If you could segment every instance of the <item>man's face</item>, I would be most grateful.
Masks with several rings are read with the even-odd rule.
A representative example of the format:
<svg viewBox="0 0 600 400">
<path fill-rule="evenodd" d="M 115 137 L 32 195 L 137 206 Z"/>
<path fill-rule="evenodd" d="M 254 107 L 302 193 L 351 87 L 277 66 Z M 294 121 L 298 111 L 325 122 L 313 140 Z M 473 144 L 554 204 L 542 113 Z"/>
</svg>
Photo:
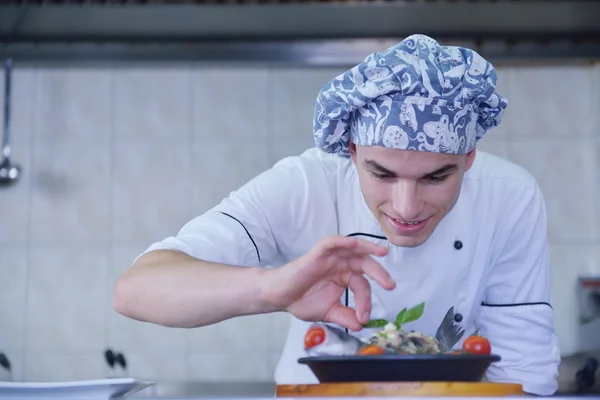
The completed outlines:
<svg viewBox="0 0 600 400">
<path fill-rule="evenodd" d="M 362 193 L 369 208 L 376 217 L 389 241 L 396 246 L 414 247 L 423 244 L 431 235 L 439 223 L 452 209 L 457 202 L 464 173 L 471 167 L 475 157 L 475 150 L 465 155 L 446 154 L 385 148 L 381 146 L 362 146 L 351 143 L 350 150 L 352 160 L 357 168 Z"/>
</svg>

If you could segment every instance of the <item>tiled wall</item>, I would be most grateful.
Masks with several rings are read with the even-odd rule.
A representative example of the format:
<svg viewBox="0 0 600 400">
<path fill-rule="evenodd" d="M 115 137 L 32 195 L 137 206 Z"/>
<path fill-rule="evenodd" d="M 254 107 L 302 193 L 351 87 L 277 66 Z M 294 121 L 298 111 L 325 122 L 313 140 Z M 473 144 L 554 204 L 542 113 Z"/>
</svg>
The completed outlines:
<svg viewBox="0 0 600 400">
<path fill-rule="evenodd" d="M 15 70 L 13 106 L 14 159 L 24 167 L 22 180 L 14 186 L 0 189 L 0 351 L 7 352 L 15 367 L 15 380 L 93 379 L 108 376 L 102 354 L 107 346 L 126 354 L 132 376 L 170 380 L 270 380 L 286 333 L 287 321 L 283 314 L 234 319 L 214 326 L 186 331 L 130 321 L 111 311 L 111 293 L 115 280 L 150 243 L 177 232 L 183 223 L 207 209 L 231 191 L 284 156 L 297 154 L 312 145 L 311 122 L 314 99 L 320 87 L 345 68 L 305 69 L 165 66 L 126 68 L 24 68 Z M 600 161 L 597 144 L 600 128 L 600 67 L 557 66 L 500 68 L 500 91 L 511 100 L 505 123 L 482 141 L 481 148 L 526 166 L 539 180 L 547 199 L 557 328 L 565 355 L 590 345 L 579 339 L 575 278 L 580 274 L 599 273 L 598 169 Z"/>
</svg>

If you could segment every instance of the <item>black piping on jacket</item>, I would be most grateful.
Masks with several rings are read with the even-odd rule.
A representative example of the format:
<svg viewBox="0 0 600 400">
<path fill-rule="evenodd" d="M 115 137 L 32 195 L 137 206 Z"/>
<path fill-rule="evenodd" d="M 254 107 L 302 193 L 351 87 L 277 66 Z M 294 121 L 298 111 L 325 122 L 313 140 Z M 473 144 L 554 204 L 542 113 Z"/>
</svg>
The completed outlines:
<svg viewBox="0 0 600 400">
<path fill-rule="evenodd" d="M 240 224 L 245 231 L 252 243 L 253 244 L 257 254 L 257 257 L 260 264 L 260 255 L 259 250 L 254 240 L 247 229 L 241 221 L 227 213 L 223 212 L 220 212 L 224 215 L 227 216 L 236 221 Z"/>
</svg>

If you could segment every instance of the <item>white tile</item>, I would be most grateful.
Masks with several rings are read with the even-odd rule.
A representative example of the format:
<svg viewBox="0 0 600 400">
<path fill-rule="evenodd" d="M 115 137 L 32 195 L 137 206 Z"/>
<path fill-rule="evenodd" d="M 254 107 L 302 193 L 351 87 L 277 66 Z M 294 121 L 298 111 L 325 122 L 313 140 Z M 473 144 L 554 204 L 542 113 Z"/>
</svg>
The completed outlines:
<svg viewBox="0 0 600 400">
<path fill-rule="evenodd" d="M 13 66 L 11 86 L 11 100 L 10 104 L 11 110 L 10 114 L 11 134 L 12 139 L 17 140 L 25 140 L 30 138 L 33 134 L 34 102 L 36 90 L 36 68 L 21 67 L 17 64 Z M 2 105 L 0 108 L 0 120 L 4 122 L 4 88 L 5 78 L 4 69 L 0 73 L 0 89 Z"/>
<path fill-rule="evenodd" d="M 499 138 L 495 137 L 483 137 L 477 144 L 477 149 L 490 154 L 506 159 L 508 159 L 508 142 L 504 136 Z"/>
<path fill-rule="evenodd" d="M 149 142 L 140 140 L 119 142 L 115 144 L 113 159 L 112 196 L 111 203 L 112 211 L 112 240 L 117 243 L 145 241 L 149 243 L 177 233 L 181 227 L 189 218 L 188 205 L 189 147 L 186 139 L 180 142 L 159 140 Z"/>
<path fill-rule="evenodd" d="M 101 351 L 105 344 L 105 320 L 106 312 L 107 252 L 104 247 L 80 246 L 75 247 L 55 246 L 34 246 L 30 249 L 29 268 L 28 296 L 26 318 L 26 339 L 28 354 L 36 354 L 41 351 L 59 352 Z"/>
<path fill-rule="evenodd" d="M 116 139 L 129 137 L 142 138 L 186 138 L 190 135 L 191 115 L 191 74 L 188 68 L 124 68 L 114 70 L 113 84 L 114 88 L 114 130 Z"/>
<path fill-rule="evenodd" d="M 30 171 L 32 183 L 31 194 L 31 215 L 30 224 L 32 241 L 53 242 L 95 242 L 108 240 L 108 213 L 110 153 L 108 144 L 100 143 L 90 144 L 82 140 L 73 141 L 69 140 L 52 141 L 41 140 L 34 142 L 32 167 Z"/>
<path fill-rule="evenodd" d="M 35 134 L 40 137 L 51 138 L 72 138 L 76 137 L 108 142 L 111 135 L 111 96 L 110 73 L 108 69 L 55 69 L 39 69 L 38 75 L 35 117 Z"/>
<path fill-rule="evenodd" d="M 545 198 L 548 218 L 549 232 L 549 239 L 551 243 L 571 244 L 583 242 L 590 243 L 598 238 L 597 207 L 593 182 L 596 182 L 596 165 L 597 159 L 594 144 L 591 140 L 572 140 L 568 142 L 559 139 L 551 140 L 510 140 L 509 145 L 509 153 L 510 159 L 528 170 L 538 181 Z"/>
<path fill-rule="evenodd" d="M 239 352 L 266 351 L 270 346 L 271 335 L 269 333 L 269 314 L 263 314 L 261 315 L 254 315 L 237 317 L 226 320 L 216 324 L 188 330 L 187 335 L 188 343 L 187 347 L 190 352 L 195 353 L 219 353 L 224 351 Z"/>
<path fill-rule="evenodd" d="M 268 333 L 270 337 L 268 341 L 269 345 L 269 349 L 274 352 L 281 352 L 283 349 L 287 339 L 288 330 L 290 325 L 291 319 L 291 315 L 288 313 L 281 312 L 277 313 L 273 313 L 269 314 L 268 327 Z"/>
<path fill-rule="evenodd" d="M 552 276 L 552 304 L 554 309 L 556 330 L 562 354 L 572 354 L 581 350 L 584 345 L 581 335 L 583 331 L 579 321 L 579 311 L 577 278 L 582 275 L 587 275 L 592 272 L 595 267 L 595 246 L 551 246 L 550 253 Z"/>
<path fill-rule="evenodd" d="M 305 151 L 315 147 L 314 137 L 308 131 L 308 134 L 294 137 L 287 137 L 283 136 L 279 137 L 275 137 L 268 142 L 271 162 L 270 166 L 287 157 L 300 155 Z"/>
<path fill-rule="evenodd" d="M 597 128 L 598 90 L 597 81 L 593 67 L 583 66 L 549 66 L 547 67 L 526 67 L 512 68 L 510 78 L 511 109 L 510 134 L 514 137 L 563 137 L 568 138 L 589 136 Z"/>
<path fill-rule="evenodd" d="M 12 148 L 11 161 L 21 168 L 21 174 L 17 181 L 10 186 L 0 187 L 0 231 L 0 243 L 26 243 L 27 237 L 30 185 L 31 179 L 31 150 L 29 139 L 25 138 L 19 138 L 12 141 Z"/>
<path fill-rule="evenodd" d="M 249 381 L 272 381 L 273 377 L 270 373 L 270 362 L 268 353 L 247 351 L 241 357 L 240 353 L 233 353 L 229 352 L 218 353 L 192 354 L 188 355 L 188 379 L 194 381 L 221 381 L 225 382 L 230 381 L 240 382 Z"/>
<path fill-rule="evenodd" d="M 141 353 L 124 353 L 127 363 L 127 369 L 126 374 L 137 379 L 164 382 L 172 382 L 185 381 L 187 374 L 187 366 L 186 355 L 184 351 L 164 351 L 148 350 Z M 119 378 L 124 373 L 119 371 Z"/>
<path fill-rule="evenodd" d="M 64 381 L 105 379 L 103 368 L 103 356 L 102 352 L 92 353 L 79 353 L 71 354 L 51 352 L 30 352 L 26 354 L 24 366 L 25 370 L 24 377 L 26 381 L 35 382 L 53 382 Z"/>
<path fill-rule="evenodd" d="M 285 68 L 273 70 L 270 84 L 273 95 L 272 100 L 273 109 L 271 113 L 272 134 L 274 138 L 285 136 L 301 137 L 305 136 L 312 137 L 314 110 L 317 97 L 323 86 L 340 74 L 346 72 L 348 68 L 340 67 L 336 68 Z"/>
<path fill-rule="evenodd" d="M 191 161 L 191 189 L 192 213 L 199 214 L 216 205 L 232 191 L 236 190 L 269 167 L 267 139 L 256 138 L 251 141 L 240 141 L 223 139 L 196 138 L 193 143 Z"/>
<path fill-rule="evenodd" d="M 207 137 L 250 138 L 267 136 L 269 108 L 267 103 L 268 95 L 268 73 L 267 69 L 239 68 L 226 68 L 222 67 L 217 69 L 202 68 L 196 69 L 193 73 L 193 135 Z"/>
<path fill-rule="evenodd" d="M 597 247 L 596 254 L 596 259 L 597 261 L 595 265 L 594 264 L 594 268 L 592 271 L 592 275 L 595 276 L 600 277 L 600 243 L 597 243 L 596 246 Z"/>
<path fill-rule="evenodd" d="M 112 297 L 115 283 L 121 274 L 129 268 L 134 260 L 150 243 L 142 245 L 128 246 L 111 246 L 109 261 L 110 265 L 108 281 L 109 282 L 107 307 L 108 316 L 107 320 L 108 330 L 107 345 L 117 351 L 125 353 L 128 358 L 130 353 L 138 354 L 138 359 L 147 354 L 173 352 L 173 354 L 183 353 L 186 347 L 185 330 L 160 326 L 130 319 L 115 312 L 112 306 Z"/>
<path fill-rule="evenodd" d="M 5 351 L 8 349 L 18 350 L 23 348 L 24 319 L 27 276 L 27 249 L 25 245 L 20 246 L 0 245 L 0 269 L 1 273 L 0 284 L 0 325 L 1 329 L 0 336 L 0 351 Z"/>
<path fill-rule="evenodd" d="M 510 99 L 511 95 L 510 80 L 511 66 L 497 65 L 495 67 L 497 78 L 496 91 L 502 96 Z"/>
</svg>

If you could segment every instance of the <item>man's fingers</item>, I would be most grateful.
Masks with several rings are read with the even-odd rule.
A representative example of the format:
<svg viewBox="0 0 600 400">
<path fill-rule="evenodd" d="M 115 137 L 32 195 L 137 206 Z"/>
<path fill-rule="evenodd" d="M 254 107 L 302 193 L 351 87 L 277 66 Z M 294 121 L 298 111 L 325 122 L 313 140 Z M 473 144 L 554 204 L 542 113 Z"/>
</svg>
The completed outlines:
<svg viewBox="0 0 600 400">
<path fill-rule="evenodd" d="M 354 331 L 358 331 L 362 329 L 362 324 L 357 320 L 356 316 L 356 312 L 352 309 L 344 306 L 338 303 L 331 308 L 324 318 L 324 322 L 328 322 L 336 324 L 342 327 L 347 328 Z"/>
<path fill-rule="evenodd" d="M 365 324 L 369 322 L 372 307 L 371 292 L 371 288 L 369 283 L 363 275 L 353 274 L 350 278 L 348 285 L 349 289 L 354 293 L 356 313 L 356 317 L 361 324 Z"/>
<path fill-rule="evenodd" d="M 388 250 L 386 247 L 361 239 L 353 237 L 341 236 L 333 236 L 322 239 L 317 247 L 317 250 L 324 253 L 340 249 L 346 249 L 358 254 L 369 254 L 377 256 L 383 256 L 387 254 Z"/>
<path fill-rule="evenodd" d="M 355 273 L 361 273 L 368 276 L 385 289 L 390 290 L 394 289 L 396 285 L 394 281 L 386 270 L 377 262 L 369 256 L 365 256 L 359 257 L 354 257 L 349 260 L 349 268 Z"/>
</svg>

